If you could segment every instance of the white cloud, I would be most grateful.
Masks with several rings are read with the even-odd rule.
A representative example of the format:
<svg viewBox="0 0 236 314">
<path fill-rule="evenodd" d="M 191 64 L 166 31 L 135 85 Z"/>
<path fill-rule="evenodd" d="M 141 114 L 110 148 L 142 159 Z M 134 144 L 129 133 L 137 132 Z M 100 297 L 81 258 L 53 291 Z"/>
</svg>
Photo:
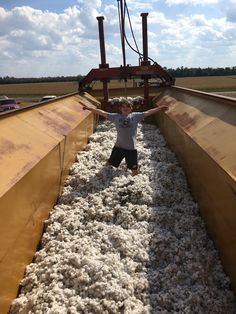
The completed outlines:
<svg viewBox="0 0 236 314">
<path fill-rule="evenodd" d="M 235 65 L 236 55 L 236 51 L 233 42 L 236 42 L 236 25 L 233 23 L 227 22 L 226 18 L 208 18 L 203 14 L 195 14 L 187 16 L 183 15 L 177 15 L 175 19 L 167 19 L 165 15 L 155 12 L 153 12 L 150 16 L 149 22 L 154 26 L 155 24 L 158 29 L 156 33 L 156 39 L 158 50 L 155 57 L 158 63 L 164 66 L 175 68 L 178 66 L 199 66 L 203 67 L 212 66 L 231 66 Z M 155 48 L 149 49 L 151 57 L 151 53 L 155 54 Z M 224 55 L 229 57 L 221 57 Z"/>
<path fill-rule="evenodd" d="M 10 10 L 6 10 L 0 7 L 0 76 L 47 76 L 87 74 L 91 68 L 98 68 L 100 61 L 100 54 L 98 38 L 98 27 L 97 16 L 104 16 L 104 27 L 107 62 L 112 67 L 122 64 L 121 46 L 118 22 L 117 6 L 113 4 L 103 5 L 100 0 L 79 0 L 76 6 L 69 7 L 58 13 L 47 11 L 37 10 L 27 6 L 14 8 Z M 181 0 L 181 4 L 188 4 L 188 15 L 179 6 L 176 12 L 173 5 L 171 9 L 162 7 L 163 2 L 156 0 L 146 2 L 129 0 L 128 3 L 134 34 L 140 50 L 142 53 L 142 19 L 140 15 L 140 6 L 145 5 L 146 12 L 149 12 L 148 19 L 148 31 L 149 55 L 161 65 L 174 68 L 178 66 L 224 66 L 235 66 L 236 54 L 236 26 L 235 22 L 236 0 L 228 1 L 219 0 L 217 6 L 212 6 L 212 1 L 197 1 L 199 5 L 196 14 L 194 10 L 196 1 L 186 1 Z M 127 64 L 138 65 L 138 56 L 126 46 Z M 220 9 L 221 15 L 213 17 L 208 15 L 209 10 L 202 5 L 210 4 L 210 8 Z M 128 26 L 128 18 L 126 30 L 130 44 L 136 49 Z M 168 0 L 169 4 L 178 6 L 178 0 Z"/>
<path fill-rule="evenodd" d="M 98 8 L 102 6 L 102 1 L 100 0 L 77 0 L 78 4 L 82 5 L 82 6 L 86 5 L 85 6 L 89 8 L 89 7 L 92 8 Z"/>
<path fill-rule="evenodd" d="M 175 5 L 181 5 L 179 4 L 188 5 L 198 5 L 205 6 L 211 4 L 216 4 L 220 1 L 218 0 L 166 0 L 166 4 L 170 6 Z"/>
<path fill-rule="evenodd" d="M 148 25 L 153 24 L 159 24 L 165 26 L 163 25 L 168 25 L 169 21 L 166 17 L 164 13 L 160 12 L 159 12 L 153 11 L 155 12 L 151 12 L 148 16 Z"/>
<path fill-rule="evenodd" d="M 231 22 L 236 22 L 236 0 L 232 0 L 227 3 L 228 4 L 222 3 L 222 6 L 225 10 L 226 9 L 227 20 L 229 20 Z"/>
<path fill-rule="evenodd" d="M 1 55 L 5 60 L 5 66 L 1 67 L 1 71 L 0 75 L 7 75 L 10 71 L 12 75 L 22 72 L 22 68 L 17 68 L 17 65 L 20 64 L 19 59 L 23 62 L 25 58 L 31 69 L 36 68 L 30 65 L 35 60 L 44 58 L 44 62 L 48 64 L 53 59 L 58 64 L 62 63 L 62 57 L 65 58 L 73 53 L 73 50 L 82 51 L 81 47 L 85 41 L 87 51 L 92 50 L 97 43 L 97 24 L 95 16 L 97 12 L 92 5 L 92 1 L 90 1 L 90 5 L 87 3 L 78 7 L 72 7 L 59 14 L 46 11 L 36 10 L 29 7 L 17 7 L 8 12 L 1 8 L 0 13 L 0 42 L 4 45 L 1 45 Z M 68 71 L 75 75 L 79 73 L 87 73 L 88 68 L 80 69 L 75 64 L 71 65 L 71 57 L 69 57 L 70 63 L 68 67 Z M 74 62 L 78 64 L 78 58 L 82 56 L 82 52 L 79 54 L 74 53 Z M 15 63 L 15 67 L 8 68 L 13 61 Z M 85 51 L 83 55 L 87 56 L 89 54 Z M 53 70 L 50 66 L 44 69 L 49 69 Z M 45 74 L 41 73 L 42 77 Z M 56 73 L 58 76 L 60 73 Z"/>
<path fill-rule="evenodd" d="M 145 9 L 145 13 L 147 10 L 152 10 L 153 8 L 153 3 L 157 2 L 155 1 L 151 1 L 149 0 L 148 2 L 140 0 L 128 0 L 127 3 L 127 4 L 129 11 L 136 11 L 136 10 L 144 12 Z"/>
</svg>

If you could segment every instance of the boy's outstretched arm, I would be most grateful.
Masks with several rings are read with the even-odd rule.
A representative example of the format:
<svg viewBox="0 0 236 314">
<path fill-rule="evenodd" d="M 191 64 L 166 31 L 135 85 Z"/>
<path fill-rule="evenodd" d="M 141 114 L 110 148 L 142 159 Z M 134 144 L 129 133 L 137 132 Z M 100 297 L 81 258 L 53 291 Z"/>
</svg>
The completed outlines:
<svg viewBox="0 0 236 314">
<path fill-rule="evenodd" d="M 144 112 L 144 118 L 145 118 L 158 112 L 159 111 L 164 110 L 162 111 L 166 111 L 168 108 L 168 106 L 166 105 L 161 105 L 159 106 L 158 106 L 154 108 L 148 110 Z"/>
<path fill-rule="evenodd" d="M 104 111 L 100 109 L 89 107 L 88 106 L 83 104 L 83 110 L 88 110 L 94 112 L 94 113 L 104 117 L 105 118 L 109 117 L 108 116 L 108 112 Z"/>
</svg>

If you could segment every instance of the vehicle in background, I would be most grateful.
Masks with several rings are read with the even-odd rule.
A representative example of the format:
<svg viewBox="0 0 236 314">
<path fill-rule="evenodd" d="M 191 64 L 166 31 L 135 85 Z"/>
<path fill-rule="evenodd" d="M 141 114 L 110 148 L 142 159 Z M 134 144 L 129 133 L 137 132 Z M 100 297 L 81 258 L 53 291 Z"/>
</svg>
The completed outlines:
<svg viewBox="0 0 236 314">
<path fill-rule="evenodd" d="M 58 96 L 54 95 L 47 95 L 43 97 L 40 99 L 40 102 L 48 101 L 49 100 L 54 99 Z"/>
<path fill-rule="evenodd" d="M 20 102 L 16 102 L 16 100 L 12 98 L 4 98 L 0 99 L 0 112 L 11 110 L 18 109 L 20 108 L 19 103 L 20 105 Z"/>
</svg>

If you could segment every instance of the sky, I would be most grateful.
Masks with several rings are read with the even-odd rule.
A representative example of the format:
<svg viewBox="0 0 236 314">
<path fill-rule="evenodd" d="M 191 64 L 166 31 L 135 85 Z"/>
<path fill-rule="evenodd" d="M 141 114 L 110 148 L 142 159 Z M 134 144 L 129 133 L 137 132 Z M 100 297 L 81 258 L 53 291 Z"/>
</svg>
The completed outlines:
<svg viewBox="0 0 236 314">
<path fill-rule="evenodd" d="M 106 60 L 110 67 L 116 67 L 123 64 L 117 7 L 120 1 L 114 0 L 0 0 L 0 76 L 27 77 L 70 76 L 85 75 L 93 68 L 98 68 L 101 62 L 99 41 L 97 16 L 104 16 L 104 24 Z M 141 13 L 148 13 L 147 19 L 148 27 L 148 56 L 163 67 L 176 69 L 178 67 L 197 67 L 206 68 L 229 67 L 236 66 L 236 0 L 126 0 L 133 32 L 140 52 L 142 53 L 142 22 Z M 126 63 L 134 66 L 138 65 L 139 59 L 138 55 L 126 45 Z M 126 14 L 126 36 L 131 46 L 136 49 Z"/>
</svg>

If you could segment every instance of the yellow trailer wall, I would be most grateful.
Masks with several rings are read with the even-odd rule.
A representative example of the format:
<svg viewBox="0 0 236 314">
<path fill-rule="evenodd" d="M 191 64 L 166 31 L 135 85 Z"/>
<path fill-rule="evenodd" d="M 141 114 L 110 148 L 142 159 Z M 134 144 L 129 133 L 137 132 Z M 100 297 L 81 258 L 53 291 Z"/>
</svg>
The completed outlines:
<svg viewBox="0 0 236 314">
<path fill-rule="evenodd" d="M 234 291 L 236 292 L 236 126 L 236 101 L 219 97 L 218 100 L 204 93 L 201 94 L 176 88 L 171 88 L 164 93 L 160 98 L 160 103 L 170 105 L 169 109 L 166 114 L 159 114 L 156 120 L 172 150 L 176 153 L 186 173 L 194 197 L 199 204 L 201 213 L 207 225 L 208 231 L 219 250 L 221 259 L 226 272 L 230 277 Z"/>
<path fill-rule="evenodd" d="M 1 171 L 0 190 L 0 314 L 7 313 L 9 307 L 12 300 L 17 294 L 19 283 L 24 274 L 25 268 L 31 261 L 36 250 L 43 230 L 43 223 L 56 202 L 65 177 L 71 164 L 74 160 L 76 152 L 86 147 L 88 136 L 93 133 L 96 121 L 91 113 L 82 109 L 81 102 L 89 105 L 99 103 L 89 95 L 85 94 L 83 98 L 76 94 L 56 100 L 44 105 L 39 105 L 27 110 L 2 116 L 0 120 L 0 167 Z"/>
</svg>

